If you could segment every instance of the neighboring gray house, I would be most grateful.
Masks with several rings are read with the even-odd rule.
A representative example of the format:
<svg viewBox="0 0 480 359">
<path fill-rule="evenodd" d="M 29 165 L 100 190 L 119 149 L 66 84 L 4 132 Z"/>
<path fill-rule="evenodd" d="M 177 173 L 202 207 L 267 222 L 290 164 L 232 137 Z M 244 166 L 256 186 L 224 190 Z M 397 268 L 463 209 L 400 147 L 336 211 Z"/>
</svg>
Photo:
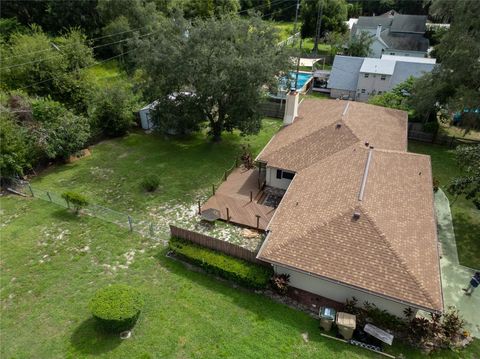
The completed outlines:
<svg viewBox="0 0 480 359">
<path fill-rule="evenodd" d="M 358 78 L 361 66 L 362 66 L 364 58 L 360 57 L 341 56 L 337 55 L 334 59 L 327 87 L 331 89 L 330 95 L 332 98 L 355 99 L 357 88 Z"/>
<path fill-rule="evenodd" d="M 351 35 L 354 36 L 362 32 L 368 32 L 374 39 L 371 48 L 371 57 L 380 58 L 383 54 L 404 56 L 421 57 L 427 56 L 429 46 L 429 42 L 425 36 L 427 17 L 418 15 L 404 15 L 396 13 L 388 16 L 388 13 L 381 16 L 363 17 L 359 17 L 358 21 L 352 25 Z"/>
<path fill-rule="evenodd" d="M 406 81 L 410 76 L 419 77 L 428 72 L 432 71 L 436 63 L 436 59 L 386 55 L 383 55 L 381 59 L 373 58 L 338 56 L 335 57 L 327 87 L 331 90 L 330 96 L 333 98 L 353 99 L 359 101 L 367 101 L 370 97 L 390 90 L 400 83 Z"/>
</svg>

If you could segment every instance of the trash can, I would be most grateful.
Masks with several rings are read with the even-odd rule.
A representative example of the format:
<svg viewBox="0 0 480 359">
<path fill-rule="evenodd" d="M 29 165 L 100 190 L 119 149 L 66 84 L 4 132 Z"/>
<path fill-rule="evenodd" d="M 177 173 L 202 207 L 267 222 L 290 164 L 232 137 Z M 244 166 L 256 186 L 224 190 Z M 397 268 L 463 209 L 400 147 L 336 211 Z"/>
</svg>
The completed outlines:
<svg viewBox="0 0 480 359">
<path fill-rule="evenodd" d="M 338 312 L 337 315 L 336 320 L 336 324 L 338 328 L 339 334 L 346 340 L 350 340 L 356 327 L 356 319 L 355 315 L 350 314 L 342 312 Z"/>
<path fill-rule="evenodd" d="M 319 313 L 320 323 L 320 327 L 324 329 L 326 331 L 330 331 L 333 323 L 334 323 L 336 315 L 336 310 L 332 308 L 324 307 L 320 307 Z"/>
</svg>

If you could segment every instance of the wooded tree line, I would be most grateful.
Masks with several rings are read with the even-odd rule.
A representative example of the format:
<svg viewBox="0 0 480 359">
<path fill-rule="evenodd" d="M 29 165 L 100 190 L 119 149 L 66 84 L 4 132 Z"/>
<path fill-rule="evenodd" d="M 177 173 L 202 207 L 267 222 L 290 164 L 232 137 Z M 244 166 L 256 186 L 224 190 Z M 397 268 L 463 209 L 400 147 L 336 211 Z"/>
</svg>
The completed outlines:
<svg viewBox="0 0 480 359">
<path fill-rule="evenodd" d="M 2 78 L 0 89 L 2 155 L 0 161 L 1 178 L 19 175 L 49 161 L 67 158 L 91 142 L 103 137 L 123 135 L 131 126 L 141 105 L 156 100 L 161 108 L 154 117 L 159 129 L 169 133 L 183 134 L 198 130 L 206 123 L 212 138 L 219 141 L 222 132 L 237 129 L 244 133 L 254 133 L 259 130 L 260 122 L 257 107 L 266 86 L 290 66 L 288 50 L 277 46 L 279 40 L 276 30 L 256 16 L 242 17 L 230 13 L 238 8 L 235 1 L 196 2 L 196 5 L 211 4 L 193 19 L 184 16 L 191 7 L 185 6 L 178 11 L 168 1 L 164 5 L 173 12 L 168 16 L 157 10 L 158 3 L 132 0 L 122 2 L 123 7 L 116 6 L 111 0 L 95 2 L 95 13 L 103 15 L 99 18 L 75 8 L 79 3 L 66 1 L 65 12 L 74 11 L 71 15 L 77 24 L 88 27 L 61 28 L 53 20 L 49 23 L 48 16 L 61 10 L 55 1 L 10 3 L 10 10 L 16 9 L 25 19 L 6 18 L 0 19 L 0 27 L 7 30 L 2 33 L 0 74 Z M 103 71 L 99 63 L 111 64 L 112 59 L 120 67 L 115 69 L 118 74 L 111 80 L 103 81 L 96 71 Z M 102 20 L 106 25 L 96 32 L 92 29 Z M 184 96 L 185 91 L 194 91 L 194 96 Z M 35 23 L 29 23 L 37 19 L 48 31 Z M 85 2 L 87 9 L 91 9 L 92 2 Z M 87 21 L 84 17 L 88 15 L 94 16 Z"/>
</svg>

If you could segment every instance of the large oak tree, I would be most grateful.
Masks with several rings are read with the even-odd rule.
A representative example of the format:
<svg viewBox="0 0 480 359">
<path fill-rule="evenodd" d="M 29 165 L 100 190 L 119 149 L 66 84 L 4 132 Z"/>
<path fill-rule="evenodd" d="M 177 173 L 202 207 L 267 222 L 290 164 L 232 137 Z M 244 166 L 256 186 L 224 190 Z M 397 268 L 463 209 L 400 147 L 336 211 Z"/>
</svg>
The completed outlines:
<svg viewBox="0 0 480 359">
<path fill-rule="evenodd" d="M 186 131 L 185 124 L 191 124 L 193 131 L 198 125 L 198 121 L 207 121 L 212 140 L 219 141 L 223 131 L 231 131 L 237 129 L 246 134 L 255 133 L 260 129 L 261 122 L 258 107 L 264 87 L 277 81 L 276 76 L 287 70 L 291 63 L 287 53 L 287 48 L 277 47 L 278 38 L 274 29 L 257 17 L 245 19 L 234 15 L 217 19 L 212 18 L 196 21 L 191 25 L 181 18 L 166 20 L 161 32 L 147 39 L 140 39 L 138 43 L 137 62 L 143 70 L 145 91 L 151 100 L 160 99 L 159 104 L 170 98 L 173 102 L 173 95 L 187 91 L 196 94 L 188 100 L 185 112 L 176 116 L 180 126 L 173 126 Z M 158 106 L 155 119 L 161 126 L 161 121 L 167 121 L 172 126 L 172 116 L 165 113 L 165 107 Z M 175 112 L 183 110 L 180 105 Z"/>
</svg>

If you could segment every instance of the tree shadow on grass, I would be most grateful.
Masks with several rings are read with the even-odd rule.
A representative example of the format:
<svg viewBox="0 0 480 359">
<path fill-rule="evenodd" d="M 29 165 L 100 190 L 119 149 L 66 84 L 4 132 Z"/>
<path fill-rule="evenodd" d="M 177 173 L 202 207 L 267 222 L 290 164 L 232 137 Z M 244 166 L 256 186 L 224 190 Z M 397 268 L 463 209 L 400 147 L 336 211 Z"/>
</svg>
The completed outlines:
<svg viewBox="0 0 480 359">
<path fill-rule="evenodd" d="M 71 210 L 67 208 L 60 208 L 52 212 L 52 216 L 61 221 L 65 222 L 80 221 L 82 217 L 76 214 Z"/>
<path fill-rule="evenodd" d="M 231 282 L 217 279 L 213 275 L 206 273 L 194 266 L 191 266 L 175 259 L 166 257 L 167 249 L 163 249 L 154 257 L 159 261 L 160 265 L 172 273 L 202 286 L 210 291 L 215 292 L 230 299 L 229 301 L 240 307 L 249 311 L 254 315 L 253 321 L 258 322 L 262 322 L 266 320 L 273 320 L 282 323 L 282 326 L 287 326 L 291 328 L 291 334 L 298 337 L 298 342 L 302 341 L 301 334 L 307 332 L 310 340 L 308 341 L 318 343 L 320 351 L 323 346 L 334 355 L 350 355 L 354 356 L 357 352 L 365 357 L 377 357 L 365 350 L 354 347 L 331 339 L 325 338 L 320 335 L 319 322 L 311 317 L 307 314 L 291 308 L 284 304 L 279 303 L 262 294 L 258 294 L 251 290 L 238 286 Z M 252 347 L 263 345 L 261 341 L 251 343 Z M 331 332 L 326 334 L 334 335 Z"/>
<path fill-rule="evenodd" d="M 476 269 L 480 268 L 480 239 L 479 235 L 480 231 L 480 223 L 476 222 L 470 215 L 459 211 L 453 213 L 453 223 L 455 231 L 456 243 L 460 264 Z"/>
<path fill-rule="evenodd" d="M 95 355 L 99 355 L 103 353 L 106 353 L 116 348 L 122 342 L 118 335 L 109 334 L 102 330 L 98 325 L 95 319 L 91 317 L 80 324 L 76 329 L 71 336 L 70 341 L 74 348 L 80 352 L 86 354 Z"/>
</svg>

